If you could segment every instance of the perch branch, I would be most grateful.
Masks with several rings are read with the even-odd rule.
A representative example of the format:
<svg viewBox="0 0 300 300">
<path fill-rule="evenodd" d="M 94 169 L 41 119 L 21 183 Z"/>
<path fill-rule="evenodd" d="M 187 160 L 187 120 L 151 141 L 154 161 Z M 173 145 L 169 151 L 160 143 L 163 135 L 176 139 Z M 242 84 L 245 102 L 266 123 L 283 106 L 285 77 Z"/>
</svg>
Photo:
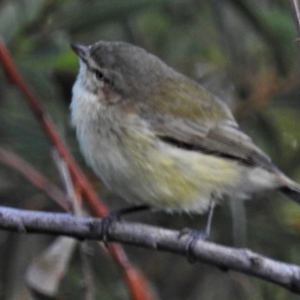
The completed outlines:
<svg viewBox="0 0 300 300">
<path fill-rule="evenodd" d="M 293 265 L 276 261 L 246 249 L 238 249 L 222 246 L 209 242 L 199 240 L 192 249 L 192 255 L 199 261 L 216 266 L 224 270 L 232 270 L 237 271 L 251 275 L 279 285 L 295 293 L 300 294 L 300 267 Z M 39 233 L 70 236 L 82 240 L 86 239 L 97 240 L 101 240 L 103 236 L 101 223 L 102 219 L 94 218 L 75 217 L 65 213 L 54 213 L 36 212 L 4 207 L 0 207 L 0 229 L 15 231 L 22 233 Z M 142 224 L 123 222 L 116 222 L 109 228 L 108 235 L 109 240 L 116 241 L 141 247 L 175 253 L 186 256 L 186 244 L 189 237 L 184 235 L 179 238 L 179 232 Z"/>
</svg>

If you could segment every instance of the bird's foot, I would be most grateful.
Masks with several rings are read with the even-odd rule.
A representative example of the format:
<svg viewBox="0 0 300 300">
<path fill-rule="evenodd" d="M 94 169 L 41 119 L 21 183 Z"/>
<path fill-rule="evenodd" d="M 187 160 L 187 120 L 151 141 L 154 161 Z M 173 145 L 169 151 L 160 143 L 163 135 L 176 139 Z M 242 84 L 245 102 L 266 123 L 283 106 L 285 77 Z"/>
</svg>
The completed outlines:
<svg viewBox="0 0 300 300">
<path fill-rule="evenodd" d="M 203 241 L 207 239 L 209 235 L 208 234 L 206 230 L 202 231 L 198 231 L 190 228 L 185 228 L 181 230 L 179 234 L 179 238 L 183 237 L 184 236 L 188 236 L 186 246 L 185 244 L 185 249 L 188 261 L 191 263 L 195 263 L 197 260 L 197 259 L 194 254 L 194 247 L 198 240 L 203 240 Z"/>
<path fill-rule="evenodd" d="M 108 246 L 108 233 L 110 226 L 116 222 L 121 220 L 121 216 L 133 213 L 148 210 L 151 208 L 147 205 L 141 205 L 137 206 L 133 206 L 114 210 L 108 213 L 102 220 L 102 226 L 101 224 L 103 236 L 103 241 L 106 247 Z"/>
<path fill-rule="evenodd" d="M 122 220 L 121 219 L 121 214 L 119 210 L 109 212 L 104 218 L 103 216 L 101 225 L 103 242 L 106 247 L 108 247 L 108 240 L 109 230 L 112 225 L 118 221 Z"/>
</svg>

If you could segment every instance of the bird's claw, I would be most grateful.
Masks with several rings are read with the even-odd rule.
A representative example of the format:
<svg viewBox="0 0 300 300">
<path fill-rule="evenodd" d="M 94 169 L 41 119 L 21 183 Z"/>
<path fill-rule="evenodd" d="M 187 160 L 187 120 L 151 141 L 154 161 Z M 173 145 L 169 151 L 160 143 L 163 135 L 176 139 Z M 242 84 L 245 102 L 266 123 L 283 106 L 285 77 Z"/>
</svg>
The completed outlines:
<svg viewBox="0 0 300 300">
<path fill-rule="evenodd" d="M 113 224 L 118 221 L 120 221 L 121 216 L 119 212 L 117 211 L 112 211 L 109 213 L 104 217 L 103 217 L 101 225 L 103 242 L 106 247 L 108 247 L 108 240 L 109 230 L 112 224 Z"/>
<path fill-rule="evenodd" d="M 197 259 L 194 254 L 193 250 L 195 245 L 198 240 L 206 240 L 208 237 L 208 235 L 206 231 L 199 231 L 188 228 L 185 228 L 181 230 L 179 234 L 179 238 L 181 238 L 183 236 L 188 236 L 186 246 L 185 244 L 185 249 L 188 261 L 191 263 L 195 263 L 197 260 Z"/>
</svg>

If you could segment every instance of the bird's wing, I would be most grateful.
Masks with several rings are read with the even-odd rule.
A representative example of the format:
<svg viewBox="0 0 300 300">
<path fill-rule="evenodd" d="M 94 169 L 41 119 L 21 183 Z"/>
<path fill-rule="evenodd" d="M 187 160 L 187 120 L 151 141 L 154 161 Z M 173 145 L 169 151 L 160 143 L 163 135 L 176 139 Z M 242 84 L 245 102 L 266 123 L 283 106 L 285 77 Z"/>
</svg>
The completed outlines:
<svg viewBox="0 0 300 300">
<path fill-rule="evenodd" d="M 276 170 L 269 157 L 256 147 L 250 138 L 240 130 L 229 109 L 222 101 L 201 86 L 181 75 L 174 75 L 174 79 L 163 80 L 162 88 L 154 93 L 149 97 L 144 99 L 144 103 L 148 101 L 146 108 L 139 107 L 139 116 L 143 118 L 149 125 L 159 139 L 177 146 L 183 148 L 233 159 L 245 164 L 262 167 L 269 170 Z"/>
<path fill-rule="evenodd" d="M 228 119 L 223 120 L 219 123 L 212 122 L 211 125 L 207 122 L 188 121 L 184 119 L 169 117 L 166 115 L 160 115 L 154 119 L 152 118 L 147 120 L 157 137 L 167 143 L 173 144 L 178 147 L 224 157 L 237 160 L 244 164 L 263 167 L 263 168 L 274 171 L 276 168 L 272 163 L 269 157 L 258 148 L 254 144 L 250 138 L 240 130 L 238 126 L 234 120 Z"/>
</svg>

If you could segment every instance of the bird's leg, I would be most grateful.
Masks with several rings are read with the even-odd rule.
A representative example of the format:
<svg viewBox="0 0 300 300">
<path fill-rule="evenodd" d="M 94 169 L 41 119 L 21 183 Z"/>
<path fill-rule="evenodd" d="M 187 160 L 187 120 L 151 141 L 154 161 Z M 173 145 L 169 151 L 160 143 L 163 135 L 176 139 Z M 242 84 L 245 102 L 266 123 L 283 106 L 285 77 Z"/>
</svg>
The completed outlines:
<svg viewBox="0 0 300 300">
<path fill-rule="evenodd" d="M 209 209 L 209 213 L 206 226 L 203 234 L 205 240 L 206 239 L 210 236 L 210 234 L 212 221 L 215 205 L 216 204 L 212 202 Z"/>
<path fill-rule="evenodd" d="M 195 263 L 196 259 L 193 254 L 193 250 L 194 246 L 199 239 L 202 240 L 206 240 L 210 235 L 212 221 L 215 204 L 212 201 L 209 208 L 209 212 L 207 222 L 204 230 L 203 231 L 199 231 L 188 228 L 184 228 L 179 234 L 179 238 L 185 235 L 189 235 L 185 248 L 188 260 L 191 263 Z"/>
<path fill-rule="evenodd" d="M 108 238 L 107 240 L 108 231 L 110 226 L 117 221 L 119 221 L 123 215 L 126 215 L 131 213 L 138 212 L 151 209 L 150 208 L 150 206 L 146 205 L 140 205 L 136 206 L 133 206 L 114 210 L 110 211 L 106 216 L 102 218 L 102 222 L 101 224 L 103 236 L 103 241 L 106 246 L 107 246 Z"/>
</svg>

